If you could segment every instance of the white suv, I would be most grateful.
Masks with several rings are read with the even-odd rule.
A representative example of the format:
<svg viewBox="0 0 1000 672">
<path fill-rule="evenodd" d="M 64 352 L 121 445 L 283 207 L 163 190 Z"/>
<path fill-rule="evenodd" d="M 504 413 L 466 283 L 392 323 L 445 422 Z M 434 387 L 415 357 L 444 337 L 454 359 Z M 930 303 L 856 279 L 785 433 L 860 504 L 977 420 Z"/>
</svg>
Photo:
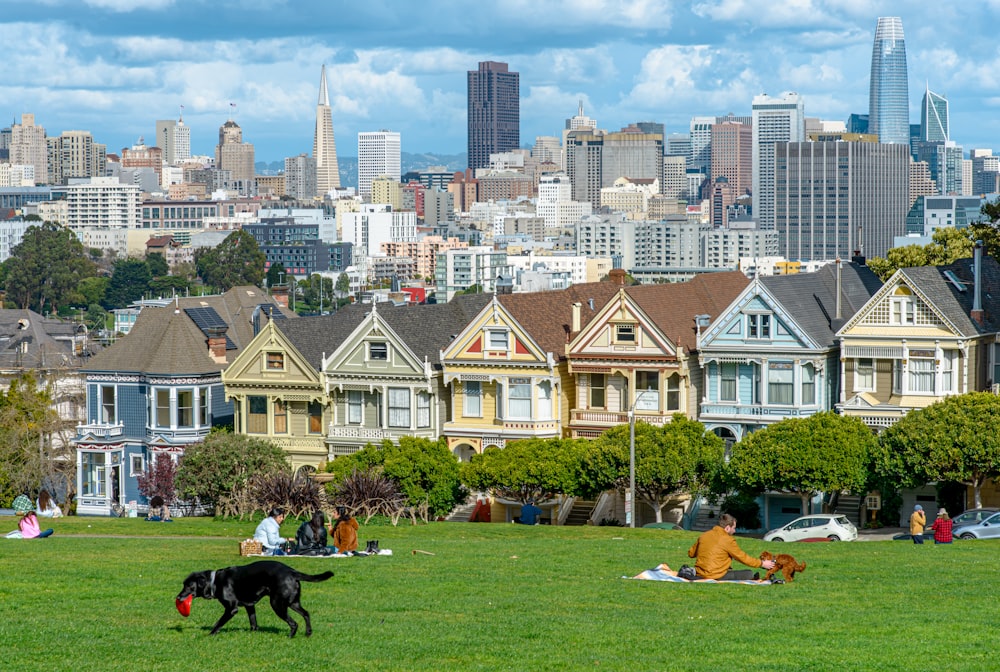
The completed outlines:
<svg viewBox="0 0 1000 672">
<path fill-rule="evenodd" d="M 831 541 L 849 541 L 857 539 L 857 528 L 843 514 L 812 514 L 797 518 L 784 526 L 770 531 L 763 536 L 763 540 L 779 542 L 788 541 L 800 541 L 806 539 L 827 539 Z"/>
</svg>

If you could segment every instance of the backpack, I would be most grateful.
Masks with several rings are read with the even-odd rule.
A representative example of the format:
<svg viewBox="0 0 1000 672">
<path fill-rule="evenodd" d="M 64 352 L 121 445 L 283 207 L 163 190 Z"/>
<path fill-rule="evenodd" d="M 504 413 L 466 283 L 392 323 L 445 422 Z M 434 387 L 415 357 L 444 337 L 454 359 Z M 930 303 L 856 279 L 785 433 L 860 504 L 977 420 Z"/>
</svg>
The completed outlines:
<svg viewBox="0 0 1000 672">
<path fill-rule="evenodd" d="M 694 568 L 689 566 L 685 564 L 680 567 L 677 573 L 677 577 L 690 581 L 696 580 L 697 576 Z"/>
</svg>

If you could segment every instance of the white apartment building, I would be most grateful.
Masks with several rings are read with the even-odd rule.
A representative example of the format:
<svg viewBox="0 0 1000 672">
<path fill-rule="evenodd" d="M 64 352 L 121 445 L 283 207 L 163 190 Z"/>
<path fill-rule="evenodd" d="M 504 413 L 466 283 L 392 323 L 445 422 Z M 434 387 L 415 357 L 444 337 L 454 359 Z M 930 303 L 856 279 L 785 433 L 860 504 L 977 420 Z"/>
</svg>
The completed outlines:
<svg viewBox="0 0 1000 672">
<path fill-rule="evenodd" d="M 546 228 L 556 229 L 563 228 L 573 228 L 582 218 L 592 215 L 592 203 L 572 201 L 572 182 L 564 172 L 545 174 L 541 176 L 538 188 L 538 197 L 536 203 L 536 214 L 544 219 Z"/>
<path fill-rule="evenodd" d="M 601 189 L 601 207 L 605 207 L 614 212 L 622 212 L 626 214 L 632 219 L 646 219 L 650 199 L 659 194 L 660 190 L 659 180 L 655 179 L 632 180 L 626 177 L 621 177 L 615 180 L 613 186 Z"/>
<path fill-rule="evenodd" d="M 34 174 L 35 174 L 34 166 L 29 164 L 22 164 L 0 163 L 0 187 L 31 187 L 35 186 Z"/>
<path fill-rule="evenodd" d="M 382 130 L 375 132 L 358 132 L 358 179 L 359 193 L 363 200 L 371 201 L 371 184 L 375 178 L 386 176 L 398 182 L 401 177 L 401 144 L 400 133 L 386 130 Z"/>
<path fill-rule="evenodd" d="M 156 120 L 155 125 L 155 140 L 152 144 L 161 148 L 163 153 L 163 161 L 170 166 L 178 166 L 191 158 L 190 127 L 185 125 L 182 118 L 178 120 Z"/>
<path fill-rule="evenodd" d="M 25 164 L 34 166 L 34 178 L 37 184 L 49 184 L 48 163 L 48 150 L 45 128 L 35 124 L 34 114 L 27 113 L 21 115 L 21 124 L 12 124 L 9 152 L 9 159 L 11 164 Z"/>
<path fill-rule="evenodd" d="M 684 156 L 672 155 L 666 155 L 664 159 L 662 193 L 665 197 L 672 198 L 686 198 L 688 191 L 687 168 L 687 158 Z"/>
<path fill-rule="evenodd" d="M 312 200 L 317 191 L 317 174 L 315 158 L 303 153 L 293 157 L 286 157 L 284 161 L 285 191 L 287 195 L 300 200 Z"/>
<path fill-rule="evenodd" d="M 23 239 L 24 234 L 28 227 L 36 223 L 31 221 L 17 220 L 0 220 L 0 263 L 4 262 L 10 257 L 12 248 L 20 244 Z"/>
<path fill-rule="evenodd" d="M 775 230 L 761 230 L 751 223 L 746 225 L 732 224 L 728 227 L 703 230 L 701 236 L 701 265 L 710 268 L 738 268 L 742 259 L 765 258 L 777 255 L 779 247 L 779 232 Z"/>
<path fill-rule="evenodd" d="M 451 300 L 457 292 L 477 285 L 484 292 L 493 292 L 496 288 L 498 277 L 503 276 L 511 280 L 512 271 L 505 253 L 495 251 L 491 246 L 474 246 L 472 247 L 446 250 L 438 255 L 435 276 L 437 287 L 437 300 L 446 302 Z"/>
<path fill-rule="evenodd" d="M 416 213 L 412 211 L 396 212 L 387 204 L 362 204 L 358 212 L 341 212 L 342 240 L 353 244 L 353 265 L 365 267 L 368 254 L 377 254 L 383 243 L 415 241 L 417 236 L 416 228 L 417 224 Z"/>
<path fill-rule="evenodd" d="M 568 274 L 570 284 L 582 284 L 587 282 L 587 257 L 580 255 L 558 254 L 538 254 L 529 250 L 526 254 L 507 255 L 507 264 L 516 271 L 526 272 L 531 271 L 543 271 Z"/>
<path fill-rule="evenodd" d="M 105 229 L 139 229 L 141 197 L 141 188 L 135 185 L 119 183 L 116 178 L 96 177 L 86 181 L 67 185 L 65 189 L 66 193 L 67 212 L 66 223 L 67 227 L 74 231 L 90 228 Z"/>
</svg>

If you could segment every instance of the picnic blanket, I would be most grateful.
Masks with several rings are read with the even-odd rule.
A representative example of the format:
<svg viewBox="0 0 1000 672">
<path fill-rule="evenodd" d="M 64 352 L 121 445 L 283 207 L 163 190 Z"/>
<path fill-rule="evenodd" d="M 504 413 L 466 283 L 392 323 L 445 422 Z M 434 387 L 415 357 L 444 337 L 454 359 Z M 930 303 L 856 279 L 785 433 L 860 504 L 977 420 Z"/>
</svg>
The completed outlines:
<svg viewBox="0 0 1000 672">
<path fill-rule="evenodd" d="M 694 581 L 689 581 L 677 576 L 677 572 L 671 569 L 665 562 L 654 568 L 646 570 L 635 576 L 631 577 L 621 577 L 631 579 L 661 581 L 680 583 L 733 584 L 762 585 L 772 585 L 772 581 L 766 580 L 735 580 L 725 581 L 710 579 L 698 579 Z"/>
<path fill-rule="evenodd" d="M 380 551 L 369 553 L 361 551 L 356 554 L 341 553 L 326 555 L 304 555 L 288 554 L 281 556 L 266 556 L 262 553 L 256 554 L 250 554 L 245 557 L 267 557 L 276 559 L 285 558 L 339 558 L 362 557 L 378 555 L 383 556 L 390 556 L 394 554 L 391 549 L 378 549 Z"/>
</svg>

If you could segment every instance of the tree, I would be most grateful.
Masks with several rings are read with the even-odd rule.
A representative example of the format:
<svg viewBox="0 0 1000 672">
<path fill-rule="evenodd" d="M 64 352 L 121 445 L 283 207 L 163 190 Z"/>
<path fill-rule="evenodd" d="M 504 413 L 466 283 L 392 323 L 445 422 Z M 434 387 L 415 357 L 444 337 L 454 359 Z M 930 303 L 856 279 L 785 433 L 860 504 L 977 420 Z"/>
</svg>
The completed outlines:
<svg viewBox="0 0 1000 672">
<path fill-rule="evenodd" d="M 70 230 L 47 221 L 42 225 L 29 227 L 20 243 L 12 249 L 10 258 L 3 263 L 3 277 L 8 299 L 21 308 L 29 308 L 39 313 L 54 312 L 59 306 L 83 303 L 82 298 L 76 290 L 81 281 L 96 274 L 96 268 L 93 262 L 88 258 L 82 245 Z"/>
<path fill-rule="evenodd" d="M 930 482 L 954 481 L 973 488 L 976 509 L 982 506 L 981 488 L 988 479 L 1000 476 L 1000 397 L 988 392 L 972 392 L 945 399 L 925 408 L 911 411 L 881 435 L 874 461 L 876 473 L 897 481 L 901 487 L 915 487 Z"/>
<path fill-rule="evenodd" d="M 53 408 L 51 390 L 39 385 L 34 375 L 29 372 L 14 379 L 6 393 L 0 393 L 0 501 L 8 502 L 18 494 L 35 492 L 43 482 L 58 481 L 67 487 L 76 461 L 69 459 L 70 445 L 67 441 L 53 441 L 53 437 L 64 425 Z"/>
<path fill-rule="evenodd" d="M 266 255 L 262 252 L 253 236 L 248 232 L 241 229 L 232 233 L 215 248 L 201 248 L 195 252 L 195 263 L 199 277 L 208 285 L 212 286 L 223 292 L 240 285 L 259 285 L 265 276 Z"/>
<path fill-rule="evenodd" d="M 187 447 L 178 467 L 176 481 L 178 493 L 184 498 L 200 498 L 202 502 L 215 506 L 217 510 L 225 515 L 244 515 L 247 511 L 250 481 L 253 476 L 260 477 L 285 471 L 290 468 L 286 455 L 280 447 L 263 439 L 213 430 L 205 440 Z"/>
<path fill-rule="evenodd" d="M 635 501 L 647 504 L 655 513 L 657 522 L 662 522 L 664 510 L 683 494 L 695 495 L 707 490 L 717 470 L 721 467 L 724 457 L 724 441 L 713 433 L 706 431 L 704 425 L 676 412 L 670 422 L 658 427 L 640 421 L 635 423 Z M 595 440 L 583 461 L 580 482 L 583 493 L 595 493 L 614 487 L 625 491 L 629 483 L 630 428 L 627 424 L 614 427 Z"/>
<path fill-rule="evenodd" d="M 157 495 L 163 498 L 164 502 L 169 505 L 175 500 L 175 484 L 177 469 L 176 463 L 167 455 L 157 454 L 145 471 L 137 476 L 137 483 L 140 494 L 149 499 Z"/>
<path fill-rule="evenodd" d="M 161 277 L 169 275 L 169 267 L 163 254 L 156 252 L 146 254 L 146 262 L 151 276 L 155 278 Z"/>
<path fill-rule="evenodd" d="M 146 261 L 136 258 L 120 258 L 114 263 L 112 275 L 104 296 L 103 306 L 109 310 L 127 307 L 131 303 L 142 298 L 147 291 L 152 277 Z"/>
<path fill-rule="evenodd" d="M 871 431 L 861 420 L 827 411 L 804 418 L 788 418 L 752 433 L 734 446 L 727 467 L 727 481 L 730 486 L 745 490 L 778 491 L 798 494 L 802 501 L 802 512 L 808 512 L 811 498 L 823 492 L 856 491 L 864 487 L 868 473 L 868 461 L 877 444 Z"/>
<path fill-rule="evenodd" d="M 349 296 L 350 292 L 350 279 L 347 273 L 342 272 L 338 277 L 334 288 L 335 292 L 335 296 L 339 299 Z"/>
<path fill-rule="evenodd" d="M 268 288 L 284 284 L 289 278 L 289 277 L 285 268 L 281 262 L 276 262 L 271 264 L 266 273 L 266 284 Z"/>
<path fill-rule="evenodd" d="M 298 306 L 298 310 L 312 312 L 324 309 L 328 311 L 334 303 L 334 287 L 332 278 L 314 273 L 298 284 L 302 289 L 302 306 Z"/>
<path fill-rule="evenodd" d="M 338 457 L 327 465 L 327 471 L 336 475 L 333 487 L 334 491 L 353 473 L 381 474 L 394 481 L 404 497 L 407 505 L 415 508 L 426 507 L 430 515 L 446 515 L 467 496 L 459 476 L 459 463 L 443 438 L 435 441 L 424 438 L 403 436 L 397 445 L 388 439 L 378 446 L 371 444 L 351 455 Z"/>
<path fill-rule="evenodd" d="M 885 258 L 872 258 L 866 263 L 884 282 L 899 268 L 915 267 L 929 265 L 937 266 L 949 264 L 959 259 L 972 257 L 973 239 L 968 229 L 957 229 L 952 226 L 936 230 L 932 237 L 932 242 L 924 246 L 912 245 L 890 249 Z"/>
<path fill-rule="evenodd" d="M 577 489 L 577 476 L 581 459 L 589 442 L 581 439 L 522 439 L 508 444 L 503 448 L 489 447 L 481 454 L 473 456 L 470 462 L 462 464 L 462 481 L 474 490 L 490 491 L 504 499 L 526 503 L 530 500 L 541 501 L 551 499 L 559 494 L 571 494 Z"/>
</svg>

